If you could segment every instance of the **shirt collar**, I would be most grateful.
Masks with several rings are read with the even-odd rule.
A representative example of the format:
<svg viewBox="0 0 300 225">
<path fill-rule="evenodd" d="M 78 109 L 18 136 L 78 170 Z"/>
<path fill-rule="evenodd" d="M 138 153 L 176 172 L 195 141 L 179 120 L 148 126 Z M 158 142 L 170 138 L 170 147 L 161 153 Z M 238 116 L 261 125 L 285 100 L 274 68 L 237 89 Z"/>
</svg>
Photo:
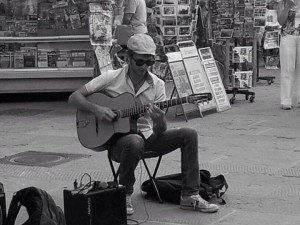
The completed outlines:
<svg viewBox="0 0 300 225">
<path fill-rule="evenodd" d="M 150 74 L 148 70 L 146 73 L 147 73 L 146 76 L 146 80 L 148 84 L 152 86 L 154 82 L 153 79 Z M 129 74 L 129 65 L 126 65 L 126 75 L 127 79 L 130 79 Z"/>
</svg>

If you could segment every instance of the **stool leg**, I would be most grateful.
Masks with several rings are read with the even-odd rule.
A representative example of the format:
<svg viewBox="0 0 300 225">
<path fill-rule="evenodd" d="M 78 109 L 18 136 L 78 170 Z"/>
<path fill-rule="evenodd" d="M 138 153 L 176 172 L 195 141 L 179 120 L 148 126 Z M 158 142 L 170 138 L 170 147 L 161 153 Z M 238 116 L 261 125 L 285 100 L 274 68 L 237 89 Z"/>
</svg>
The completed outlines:
<svg viewBox="0 0 300 225">
<path fill-rule="evenodd" d="M 163 203 L 163 202 L 160 196 L 157 186 L 156 186 L 154 177 L 152 176 L 146 163 L 144 157 L 142 160 L 146 169 L 147 173 L 154 188 L 159 201 L 159 203 Z"/>
<path fill-rule="evenodd" d="M 119 171 L 119 167 L 116 173 L 112 160 L 110 156 L 108 156 L 109 161 L 112 172 L 113 173 L 114 181 L 118 183 L 117 179 L 118 177 Z"/>
</svg>

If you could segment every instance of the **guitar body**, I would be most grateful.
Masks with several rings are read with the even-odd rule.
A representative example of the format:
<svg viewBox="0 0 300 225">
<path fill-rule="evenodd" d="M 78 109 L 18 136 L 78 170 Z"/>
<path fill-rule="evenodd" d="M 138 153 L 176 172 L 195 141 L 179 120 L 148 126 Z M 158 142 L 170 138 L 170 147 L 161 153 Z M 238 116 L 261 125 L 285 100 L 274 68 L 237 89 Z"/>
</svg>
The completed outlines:
<svg viewBox="0 0 300 225">
<path fill-rule="evenodd" d="M 124 134 L 132 132 L 136 132 L 136 120 L 131 117 L 118 118 L 116 121 L 110 122 L 102 121 L 97 119 L 93 113 L 86 111 L 82 110 L 78 110 L 76 117 L 77 132 L 80 143 L 85 147 L 97 151 L 102 151 L 106 149 L 102 146 L 106 143 L 117 134 Z M 134 98 L 131 94 L 127 93 L 122 94 L 114 98 L 109 97 L 101 93 L 95 93 L 86 97 L 90 102 L 116 110 L 124 108 L 135 107 L 135 103 Z"/>
</svg>

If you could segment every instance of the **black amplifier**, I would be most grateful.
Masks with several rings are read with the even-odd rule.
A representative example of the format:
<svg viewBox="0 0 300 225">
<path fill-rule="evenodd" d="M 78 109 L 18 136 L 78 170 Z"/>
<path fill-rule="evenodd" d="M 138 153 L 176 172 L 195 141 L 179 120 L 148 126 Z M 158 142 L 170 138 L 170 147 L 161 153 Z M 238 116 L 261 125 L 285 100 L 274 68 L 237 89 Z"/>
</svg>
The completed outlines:
<svg viewBox="0 0 300 225">
<path fill-rule="evenodd" d="M 126 199 L 125 188 L 124 186 L 119 186 L 115 187 L 109 187 L 105 189 L 99 189 L 91 191 L 86 194 L 78 194 L 71 190 L 64 190 L 63 194 L 64 196 L 64 212 L 66 221 L 66 225 L 127 225 Z"/>
</svg>

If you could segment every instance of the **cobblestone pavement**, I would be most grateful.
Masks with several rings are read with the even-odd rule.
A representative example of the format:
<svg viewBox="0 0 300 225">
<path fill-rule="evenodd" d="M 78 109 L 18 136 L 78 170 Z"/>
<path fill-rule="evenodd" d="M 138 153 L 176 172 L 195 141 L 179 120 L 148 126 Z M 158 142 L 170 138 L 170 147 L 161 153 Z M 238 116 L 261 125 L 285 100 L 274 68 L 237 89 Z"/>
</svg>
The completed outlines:
<svg viewBox="0 0 300 225">
<path fill-rule="evenodd" d="M 269 74 L 276 75 L 275 83 L 268 85 L 266 81 L 259 81 L 256 87 L 250 89 L 257 94 L 254 103 L 245 100 L 244 95 L 238 95 L 235 102 L 230 110 L 220 113 L 213 113 L 200 118 L 190 118 L 187 123 L 182 116 L 175 116 L 175 108 L 170 109 L 167 115 L 169 120 L 169 127 L 187 126 L 195 128 L 199 135 L 199 159 L 201 168 L 210 170 L 213 175 L 224 174 L 230 187 L 224 196 L 227 204 L 220 206 L 219 212 L 214 214 L 206 214 L 182 210 L 176 205 L 166 203 L 160 204 L 149 199 L 144 199 L 139 187 L 141 183 L 147 178 L 145 169 L 142 165 L 138 166 L 136 173 L 137 179 L 133 201 L 135 214 L 129 218 L 140 221 L 148 220 L 143 224 L 152 225 L 160 224 L 173 225 L 183 224 L 212 225 L 262 225 L 266 224 L 279 225 L 300 225 L 300 109 L 295 106 L 292 110 L 286 111 L 280 109 L 279 96 L 278 70 L 267 71 L 261 70 L 260 75 Z M 52 195 L 57 204 L 63 207 L 63 189 L 72 187 L 73 179 L 79 179 L 85 171 L 90 174 L 94 180 L 111 180 L 112 178 L 105 152 L 94 152 L 81 146 L 77 138 L 75 123 L 75 110 L 64 100 L 60 101 L 10 102 L 0 103 L 0 158 L 6 157 L 26 151 L 33 151 L 80 154 L 85 154 L 83 157 L 50 167 L 28 166 L 0 163 L 0 181 L 4 184 L 7 205 L 9 205 L 12 196 L 15 191 L 28 186 L 34 186 L 42 188 Z M 163 157 L 158 175 L 162 175 L 180 172 L 180 151 L 176 151 Z M 23 209 L 16 224 L 21 224 L 26 218 L 27 214 Z M 150 167 L 154 166 L 155 160 L 149 160 Z M 172 91 L 172 84 L 168 82 L 168 88 Z"/>
</svg>

